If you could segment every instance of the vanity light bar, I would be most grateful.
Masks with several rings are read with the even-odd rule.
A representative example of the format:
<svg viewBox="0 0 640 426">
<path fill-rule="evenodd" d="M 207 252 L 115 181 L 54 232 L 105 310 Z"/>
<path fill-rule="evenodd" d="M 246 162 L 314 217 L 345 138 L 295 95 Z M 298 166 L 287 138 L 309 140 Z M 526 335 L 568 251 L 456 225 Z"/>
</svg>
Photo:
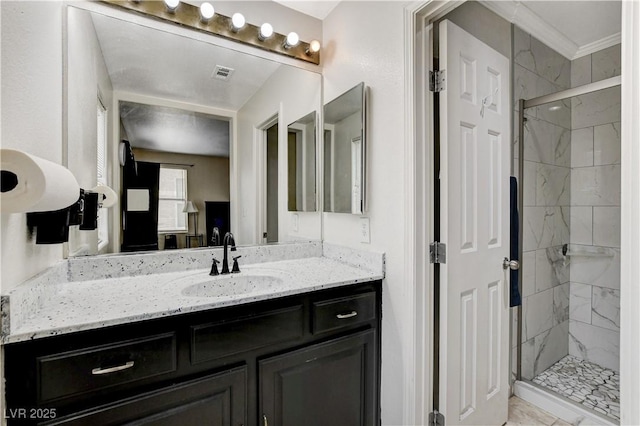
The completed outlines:
<svg viewBox="0 0 640 426">
<path fill-rule="evenodd" d="M 275 32 L 269 37 L 261 36 L 260 27 L 246 23 L 241 28 L 237 28 L 232 25 L 232 18 L 216 12 L 213 17 L 207 20 L 203 18 L 200 12 L 200 8 L 181 1 L 175 9 L 169 10 L 164 1 L 142 0 L 100 0 L 104 3 L 140 13 L 149 16 L 222 37 L 307 62 L 318 65 L 320 61 L 320 43 L 314 39 L 311 43 L 300 41 L 292 46 L 287 39 L 287 35 L 280 34 Z"/>
</svg>

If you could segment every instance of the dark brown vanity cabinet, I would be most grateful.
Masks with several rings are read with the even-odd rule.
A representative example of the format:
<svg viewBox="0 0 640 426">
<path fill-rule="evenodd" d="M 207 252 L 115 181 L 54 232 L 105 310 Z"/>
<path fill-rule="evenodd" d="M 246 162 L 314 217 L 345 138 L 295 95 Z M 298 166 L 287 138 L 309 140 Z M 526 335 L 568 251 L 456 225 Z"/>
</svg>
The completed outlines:
<svg viewBox="0 0 640 426">
<path fill-rule="evenodd" d="M 120 425 L 125 424 L 148 425 L 219 425 L 223 426 L 240 425 L 245 424 L 246 400 L 246 367 L 239 367 L 234 369 L 209 376 L 189 381 L 126 399 L 110 405 L 90 409 L 47 422 L 45 424 L 70 426 L 93 425 Z"/>
<path fill-rule="evenodd" d="M 374 330 L 368 330 L 359 333 L 259 361 L 260 405 L 264 424 L 286 425 L 327 426 L 373 425 L 377 416 L 377 407 L 372 403 L 375 399 L 376 365 L 374 348 L 376 339 Z"/>
<path fill-rule="evenodd" d="M 33 424 L 60 425 L 169 425 L 348 426 L 370 426 L 379 424 L 381 283 L 377 281 L 259 302 L 69 334 L 5 345 L 6 408 L 5 415 L 9 425 Z"/>
</svg>

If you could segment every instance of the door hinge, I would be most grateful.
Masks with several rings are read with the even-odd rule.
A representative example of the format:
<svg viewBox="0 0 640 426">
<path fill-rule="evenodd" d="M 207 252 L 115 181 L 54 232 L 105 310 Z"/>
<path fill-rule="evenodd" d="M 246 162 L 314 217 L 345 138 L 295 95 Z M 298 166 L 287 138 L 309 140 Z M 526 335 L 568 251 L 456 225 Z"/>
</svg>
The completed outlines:
<svg viewBox="0 0 640 426">
<path fill-rule="evenodd" d="M 445 419 L 444 415 L 440 413 L 436 410 L 432 411 L 434 412 L 429 413 L 429 425 L 432 426 L 445 426 Z"/>
<path fill-rule="evenodd" d="M 433 71 L 429 71 L 429 90 L 432 92 L 438 92 L 442 91 L 446 89 L 446 70 L 437 70 Z"/>
<path fill-rule="evenodd" d="M 430 263 L 438 264 L 442 264 L 446 263 L 446 244 L 435 241 L 435 242 L 430 243 L 429 247 L 430 259 Z"/>
</svg>

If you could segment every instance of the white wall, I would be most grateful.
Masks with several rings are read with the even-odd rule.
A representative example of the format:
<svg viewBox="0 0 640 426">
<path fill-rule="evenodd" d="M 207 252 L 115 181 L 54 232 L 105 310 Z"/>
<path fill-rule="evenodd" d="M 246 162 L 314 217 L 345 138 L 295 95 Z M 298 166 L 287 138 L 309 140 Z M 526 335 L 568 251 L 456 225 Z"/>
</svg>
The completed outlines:
<svg viewBox="0 0 640 426">
<path fill-rule="evenodd" d="M 640 172 L 637 166 L 640 162 L 640 147 L 637 142 L 640 138 L 640 123 L 637 119 L 640 115 L 640 2 L 622 2 L 622 88 L 622 132 L 621 155 L 622 160 L 621 175 L 622 186 L 621 207 L 621 227 L 624 231 L 621 236 L 621 292 L 624 296 L 621 300 L 621 373 L 620 387 L 621 401 L 621 424 L 640 424 L 640 362 L 640 341 L 637 334 L 640 329 L 640 285 L 640 264 L 638 260 L 640 254 Z"/>
<path fill-rule="evenodd" d="M 297 212 L 299 223 L 297 232 L 293 231 L 292 217 L 294 213 L 289 213 L 287 209 L 287 151 L 287 126 L 311 112 L 320 108 L 321 78 L 319 74 L 282 65 L 253 97 L 237 113 L 238 143 L 238 150 L 235 154 L 238 162 L 238 208 L 239 216 L 236 239 L 238 244 L 254 244 L 263 242 L 257 238 L 260 227 L 257 215 L 258 207 L 256 197 L 258 190 L 256 173 L 260 173 L 256 166 L 256 147 L 254 143 L 260 126 L 275 115 L 279 116 L 279 191 L 279 241 L 302 238 L 311 239 L 320 239 L 320 212 Z"/>
<path fill-rule="evenodd" d="M 4 1 L 0 3 L 1 59 L 0 75 L 2 80 L 0 135 L 0 147 L 18 149 L 58 163 L 62 161 L 62 4 L 57 2 L 10 2 Z M 63 254 L 62 245 L 35 245 L 35 240 L 29 237 L 26 225 L 26 215 L 22 213 L 14 214 L 1 213 L 0 218 L 0 293 L 5 294 L 21 282 L 61 260 Z M 4 412 L 4 354 L 3 349 L 0 353 L 0 412 Z"/>
<path fill-rule="evenodd" d="M 61 2 L 36 1 L 24 2 L 1 1 L 0 5 L 1 11 L 1 58 L 2 95 L 1 142 L 2 148 L 19 149 L 57 163 L 62 163 L 62 17 L 63 7 Z M 14 214 L 2 213 L 0 226 L 1 242 L 1 292 L 6 293 L 21 282 L 61 260 L 63 253 L 61 244 L 51 245 L 35 245 L 35 240 L 29 237 L 26 224 L 26 215 L 22 213 Z"/>
<path fill-rule="evenodd" d="M 405 373 L 412 358 L 410 347 L 414 319 L 409 316 L 408 284 L 404 269 L 404 140 L 404 72 L 403 9 L 407 2 L 360 2 L 342 1 L 324 20 L 323 58 L 324 100 L 329 101 L 362 81 L 370 88 L 367 134 L 369 172 L 367 178 L 371 244 L 359 244 L 358 225 L 359 215 L 324 213 L 324 239 L 328 242 L 364 249 L 386 252 L 386 278 L 383 287 L 382 354 L 382 425 L 403 425 Z"/>
</svg>

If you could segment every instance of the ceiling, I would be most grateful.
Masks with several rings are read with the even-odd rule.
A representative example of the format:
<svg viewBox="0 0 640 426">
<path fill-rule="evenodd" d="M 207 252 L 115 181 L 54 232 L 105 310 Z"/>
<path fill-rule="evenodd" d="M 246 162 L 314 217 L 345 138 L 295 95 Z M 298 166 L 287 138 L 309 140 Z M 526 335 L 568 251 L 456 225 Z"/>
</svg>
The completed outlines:
<svg viewBox="0 0 640 426">
<path fill-rule="evenodd" d="M 275 2 L 305 14 L 316 18 L 323 21 L 328 15 L 340 2 L 340 0 L 336 1 L 332 0 L 308 1 L 294 0 L 272 0 Z"/>
<path fill-rule="evenodd" d="M 515 24 L 564 56 L 571 60 L 620 43 L 621 19 L 621 0 L 597 1 L 544 1 L 528 0 L 524 1 L 504 0 L 492 0 L 483 2 L 487 7 L 506 19 Z"/>
<path fill-rule="evenodd" d="M 229 121 L 219 119 L 213 116 L 196 112 L 167 107 L 150 105 L 121 101 L 120 106 L 121 121 L 133 147 L 149 150 L 221 157 L 229 157 Z M 128 135 L 135 135 L 135 143 L 131 142 L 132 138 Z"/>
<path fill-rule="evenodd" d="M 92 17 L 96 31 L 114 91 L 119 91 L 235 111 L 240 109 L 282 64 L 152 28 L 93 13 Z M 167 111 L 150 107 L 143 113 L 144 106 L 140 106 L 125 128 L 130 142 L 134 147 L 138 147 L 138 141 L 143 141 L 147 149 L 203 155 L 219 155 L 224 151 L 228 157 L 229 133 L 217 132 L 213 134 L 205 148 L 187 150 L 187 147 L 197 147 L 196 141 L 187 138 L 196 137 L 195 133 L 186 131 L 187 123 L 194 119 L 194 113 L 184 110 L 184 117 L 179 119 L 180 110 L 175 110 L 170 114 L 171 120 L 167 120 Z M 216 64 L 234 69 L 229 79 L 225 81 L 212 77 Z M 199 123 L 210 123 L 202 128 L 213 128 L 212 122 L 216 117 L 205 120 L 203 114 L 199 114 Z M 182 138 L 170 138 L 165 135 L 175 135 L 180 124 L 185 126 Z M 134 117 L 145 121 L 135 124 L 131 121 Z M 222 126 L 229 126 L 224 120 Z"/>
</svg>

